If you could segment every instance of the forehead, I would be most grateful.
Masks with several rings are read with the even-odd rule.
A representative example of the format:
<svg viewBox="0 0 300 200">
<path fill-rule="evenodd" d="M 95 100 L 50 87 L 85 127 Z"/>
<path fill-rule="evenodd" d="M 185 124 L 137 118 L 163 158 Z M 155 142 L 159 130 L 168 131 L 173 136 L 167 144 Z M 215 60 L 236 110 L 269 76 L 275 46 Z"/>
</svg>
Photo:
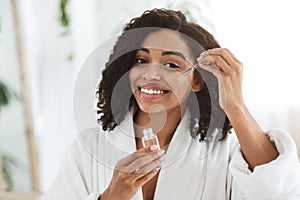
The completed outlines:
<svg viewBox="0 0 300 200">
<path fill-rule="evenodd" d="M 164 29 L 149 34 L 143 41 L 142 43 L 142 47 L 148 48 L 159 49 L 167 51 L 175 51 L 183 53 L 186 57 L 191 57 L 191 54 L 190 49 L 186 43 L 182 38 L 178 32 L 170 30 L 166 30 Z"/>
</svg>

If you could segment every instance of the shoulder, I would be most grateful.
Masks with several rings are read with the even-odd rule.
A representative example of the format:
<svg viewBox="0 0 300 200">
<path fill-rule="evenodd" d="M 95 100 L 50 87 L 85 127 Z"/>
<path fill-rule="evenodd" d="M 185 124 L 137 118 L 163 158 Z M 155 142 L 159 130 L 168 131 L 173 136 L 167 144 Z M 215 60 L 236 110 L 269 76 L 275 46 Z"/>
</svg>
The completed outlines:
<svg viewBox="0 0 300 200">
<path fill-rule="evenodd" d="M 200 143 L 201 148 L 205 147 L 204 150 L 205 148 L 207 153 L 208 151 L 208 155 L 210 158 L 210 160 L 218 160 L 218 162 L 229 163 L 234 153 L 238 147 L 239 145 L 237 137 L 234 132 L 229 134 L 225 138 L 221 140 L 221 133 L 217 133 L 217 136 L 213 138 L 213 139 L 209 141 L 205 141 L 203 145 L 201 144 Z"/>
<path fill-rule="evenodd" d="M 220 151 L 225 153 L 226 152 L 229 157 L 232 157 L 233 154 L 236 149 L 239 145 L 239 142 L 237 137 L 233 129 L 231 134 L 230 132 L 224 139 L 218 141 L 217 147 L 218 146 L 220 150 Z M 220 132 L 219 134 L 221 134 Z"/>
</svg>

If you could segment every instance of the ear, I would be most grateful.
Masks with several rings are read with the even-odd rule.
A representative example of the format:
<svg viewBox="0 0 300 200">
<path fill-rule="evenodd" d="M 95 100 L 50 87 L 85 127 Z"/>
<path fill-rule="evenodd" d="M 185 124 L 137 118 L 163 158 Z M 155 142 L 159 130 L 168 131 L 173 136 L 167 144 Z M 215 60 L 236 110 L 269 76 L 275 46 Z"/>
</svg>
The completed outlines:
<svg viewBox="0 0 300 200">
<path fill-rule="evenodd" d="M 204 86 L 199 83 L 194 83 L 192 87 L 192 91 L 195 92 L 199 92 L 202 88 Z"/>
<path fill-rule="evenodd" d="M 203 87 L 205 83 L 204 78 L 203 80 L 202 76 L 195 76 L 193 81 L 192 90 L 194 92 L 199 92 Z"/>
</svg>

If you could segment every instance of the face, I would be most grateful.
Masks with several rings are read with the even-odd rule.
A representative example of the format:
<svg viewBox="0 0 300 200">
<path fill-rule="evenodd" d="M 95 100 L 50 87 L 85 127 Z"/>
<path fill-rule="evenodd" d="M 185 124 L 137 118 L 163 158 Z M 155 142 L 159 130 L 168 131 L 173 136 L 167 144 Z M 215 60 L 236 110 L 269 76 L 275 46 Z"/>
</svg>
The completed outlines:
<svg viewBox="0 0 300 200">
<path fill-rule="evenodd" d="M 134 64 L 129 73 L 129 78 L 132 91 L 135 98 L 141 110 L 148 113 L 182 109 L 191 91 L 198 92 L 202 86 L 194 78 L 192 73 L 190 73 L 183 78 L 179 78 L 181 74 L 193 66 L 193 59 L 189 48 L 177 32 L 169 30 L 159 30 L 161 31 L 154 32 L 148 35 L 144 40 L 142 44 L 142 48 L 137 51 Z"/>
</svg>

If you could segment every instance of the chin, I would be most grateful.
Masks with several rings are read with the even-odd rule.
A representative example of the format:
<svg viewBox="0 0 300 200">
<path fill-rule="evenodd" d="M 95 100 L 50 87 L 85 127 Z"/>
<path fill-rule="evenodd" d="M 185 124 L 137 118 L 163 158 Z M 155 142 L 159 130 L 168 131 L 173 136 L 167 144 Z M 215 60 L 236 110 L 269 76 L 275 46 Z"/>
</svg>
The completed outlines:
<svg viewBox="0 0 300 200">
<path fill-rule="evenodd" d="M 165 112 L 168 110 L 165 107 L 159 104 L 152 104 L 154 105 L 149 105 L 139 106 L 142 111 L 148 113 L 158 113 Z"/>
</svg>

